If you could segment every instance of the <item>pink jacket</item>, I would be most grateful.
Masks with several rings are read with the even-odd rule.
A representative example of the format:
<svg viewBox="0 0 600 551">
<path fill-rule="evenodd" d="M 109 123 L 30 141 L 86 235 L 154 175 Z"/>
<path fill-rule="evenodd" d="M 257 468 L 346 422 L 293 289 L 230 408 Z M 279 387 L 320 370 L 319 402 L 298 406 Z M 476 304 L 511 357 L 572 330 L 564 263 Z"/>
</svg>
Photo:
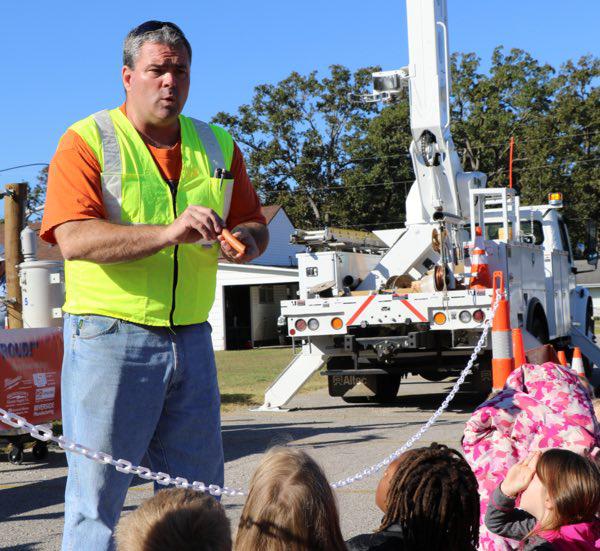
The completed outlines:
<svg viewBox="0 0 600 551">
<path fill-rule="evenodd" d="M 472 468 L 479 483 L 481 510 L 480 549 L 487 551 L 504 551 L 518 548 L 518 543 L 493 534 L 484 526 L 483 519 L 490 496 L 506 475 L 509 467 L 526 456 L 530 450 L 541 450 L 559 447 L 581 453 L 588 450 L 595 454 L 600 450 L 597 446 L 600 441 L 600 429 L 593 413 L 590 397 L 575 373 L 569 369 L 549 362 L 542 365 L 525 364 L 510 375 L 503 390 L 496 396 L 479 406 L 466 424 L 462 445 L 466 459 Z"/>
<path fill-rule="evenodd" d="M 540 536 L 551 543 L 558 551 L 588 551 L 600 549 L 600 520 L 592 523 L 582 523 L 563 526 L 559 530 L 550 532 L 541 532 Z"/>
</svg>

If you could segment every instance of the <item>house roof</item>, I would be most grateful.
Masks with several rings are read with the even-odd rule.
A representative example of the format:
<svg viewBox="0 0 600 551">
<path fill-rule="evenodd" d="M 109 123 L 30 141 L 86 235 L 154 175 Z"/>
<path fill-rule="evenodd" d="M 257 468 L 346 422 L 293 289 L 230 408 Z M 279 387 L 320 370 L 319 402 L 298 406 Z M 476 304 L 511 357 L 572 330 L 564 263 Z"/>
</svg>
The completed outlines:
<svg viewBox="0 0 600 551">
<path fill-rule="evenodd" d="M 283 208 L 282 205 L 266 205 L 261 207 L 262 213 L 266 220 L 267 224 L 269 224 L 280 210 Z"/>
</svg>

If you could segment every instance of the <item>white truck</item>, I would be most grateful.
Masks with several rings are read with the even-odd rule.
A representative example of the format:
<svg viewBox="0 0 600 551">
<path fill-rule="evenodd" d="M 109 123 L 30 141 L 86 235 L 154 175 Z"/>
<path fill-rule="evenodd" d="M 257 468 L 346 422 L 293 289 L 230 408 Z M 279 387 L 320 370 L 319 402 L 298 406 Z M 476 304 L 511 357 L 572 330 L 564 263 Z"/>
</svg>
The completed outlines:
<svg viewBox="0 0 600 551">
<path fill-rule="evenodd" d="M 409 65 L 399 70 L 373 73 L 373 91 L 364 101 L 395 101 L 408 85 L 412 139 L 410 149 L 415 179 L 406 200 L 406 224 L 401 228 L 366 234 L 344 230 L 297 231 L 291 240 L 307 245 L 307 252 L 298 255 L 300 289 L 298 299 L 282 301 L 279 323 L 286 333 L 301 344 L 301 350 L 267 390 L 262 410 L 283 408 L 316 370 L 328 377 L 330 394 L 351 401 L 386 401 L 395 398 L 402 378 L 412 372 L 435 382 L 460 372 L 474 348 L 490 310 L 492 298 L 491 273 L 501 271 L 510 308 L 512 328 L 522 327 L 526 348 L 549 341 L 559 347 L 580 346 L 589 363 L 600 365 L 600 350 L 594 343 L 591 297 L 586 289 L 576 286 L 574 260 L 566 227 L 560 213 L 563 197 L 553 193 L 546 205 L 522 206 L 518 194 L 511 188 L 486 188 L 486 174 L 463 171 L 450 134 L 450 80 L 446 0 L 407 0 Z M 491 343 L 489 338 L 471 382 L 482 390 L 491 387 Z M 588 262 L 595 267 L 597 260 L 596 229 L 589 223 L 587 244 Z"/>
</svg>

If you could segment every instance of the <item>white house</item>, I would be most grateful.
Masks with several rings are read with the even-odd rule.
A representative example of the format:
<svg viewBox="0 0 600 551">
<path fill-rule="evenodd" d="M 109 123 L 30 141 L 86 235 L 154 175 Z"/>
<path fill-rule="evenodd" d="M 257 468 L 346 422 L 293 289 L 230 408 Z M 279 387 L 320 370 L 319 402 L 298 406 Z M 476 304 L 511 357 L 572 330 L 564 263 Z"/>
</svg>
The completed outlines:
<svg viewBox="0 0 600 551">
<path fill-rule="evenodd" d="M 581 272 L 576 275 L 577 284 L 587 288 L 590 292 L 592 298 L 595 317 L 600 318 L 600 265 L 596 268 L 583 261 L 577 261 L 576 265 Z"/>
<path fill-rule="evenodd" d="M 270 235 L 270 242 L 264 254 L 250 264 L 240 265 L 221 260 L 218 267 L 215 301 L 209 317 L 213 330 L 212 337 L 214 350 L 225 350 L 249 348 L 261 344 L 273 344 L 278 342 L 277 321 L 280 312 L 279 301 L 295 298 L 298 287 L 298 275 L 296 253 L 304 251 L 304 247 L 290 244 L 289 239 L 295 228 L 280 205 L 263 206 L 263 213 L 267 221 Z"/>
</svg>

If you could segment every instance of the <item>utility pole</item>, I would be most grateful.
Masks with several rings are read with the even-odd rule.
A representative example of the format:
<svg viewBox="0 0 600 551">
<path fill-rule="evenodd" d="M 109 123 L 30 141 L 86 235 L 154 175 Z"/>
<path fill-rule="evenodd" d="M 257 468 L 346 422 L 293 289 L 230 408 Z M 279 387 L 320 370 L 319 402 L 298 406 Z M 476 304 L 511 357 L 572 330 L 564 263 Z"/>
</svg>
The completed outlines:
<svg viewBox="0 0 600 551">
<path fill-rule="evenodd" d="M 20 235 L 25 223 L 25 212 L 28 183 L 19 183 L 6 185 L 4 193 L 0 194 L 4 197 L 4 205 L 5 221 L 4 226 L 5 248 L 6 294 L 6 300 L 8 323 L 8 329 L 23 328 L 22 313 L 22 298 L 19 280 L 18 265 L 23 261 L 21 249 Z"/>
</svg>

